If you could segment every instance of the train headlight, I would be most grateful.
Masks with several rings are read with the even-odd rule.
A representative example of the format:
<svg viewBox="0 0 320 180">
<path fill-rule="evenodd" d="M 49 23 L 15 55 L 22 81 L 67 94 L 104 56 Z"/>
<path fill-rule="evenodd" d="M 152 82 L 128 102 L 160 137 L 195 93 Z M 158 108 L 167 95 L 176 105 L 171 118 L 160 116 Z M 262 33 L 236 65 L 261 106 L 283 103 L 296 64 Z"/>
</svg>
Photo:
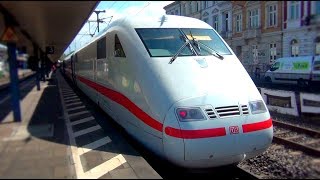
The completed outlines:
<svg viewBox="0 0 320 180">
<path fill-rule="evenodd" d="M 257 100 L 259 101 L 253 101 L 249 102 L 250 109 L 252 114 L 257 114 L 266 112 L 267 110 L 262 100 Z"/>
<path fill-rule="evenodd" d="M 184 121 L 197 120 L 204 120 L 206 119 L 202 112 L 200 108 L 177 108 L 176 112 L 178 117 L 180 121 Z"/>
</svg>

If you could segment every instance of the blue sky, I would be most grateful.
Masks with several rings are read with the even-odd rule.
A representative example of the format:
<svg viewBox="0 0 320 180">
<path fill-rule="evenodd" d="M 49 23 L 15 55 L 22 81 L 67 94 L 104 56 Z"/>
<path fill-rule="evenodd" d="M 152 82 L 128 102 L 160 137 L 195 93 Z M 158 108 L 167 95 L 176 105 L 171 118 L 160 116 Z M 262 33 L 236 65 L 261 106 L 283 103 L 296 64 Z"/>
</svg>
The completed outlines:
<svg viewBox="0 0 320 180">
<path fill-rule="evenodd" d="M 95 10 L 105 10 L 105 13 L 100 13 L 98 18 L 104 18 L 105 23 L 100 23 L 99 26 L 100 31 L 107 27 L 107 24 L 121 17 L 126 16 L 142 15 L 143 16 L 162 15 L 166 13 L 163 7 L 175 1 L 101 1 Z M 89 27 L 89 23 L 85 23 L 85 24 L 76 37 L 72 42 L 65 52 L 66 54 L 74 50 L 79 48 L 85 44 L 90 41 L 91 37 L 90 35 L 83 35 L 86 34 L 93 33 L 97 34 L 96 26 L 97 28 L 97 23 L 93 22 L 90 22 L 90 29 Z M 96 13 L 92 13 L 89 20 L 96 20 Z"/>
</svg>

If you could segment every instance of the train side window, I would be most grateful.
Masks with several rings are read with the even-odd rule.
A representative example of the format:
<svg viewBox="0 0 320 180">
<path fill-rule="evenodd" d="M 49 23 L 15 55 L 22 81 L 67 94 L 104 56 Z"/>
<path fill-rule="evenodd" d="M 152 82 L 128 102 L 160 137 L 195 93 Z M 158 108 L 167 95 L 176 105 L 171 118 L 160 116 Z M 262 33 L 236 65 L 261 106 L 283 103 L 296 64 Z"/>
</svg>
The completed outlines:
<svg viewBox="0 0 320 180">
<path fill-rule="evenodd" d="M 106 39 L 104 36 L 102 39 L 98 40 L 97 45 L 97 59 L 101 59 L 106 58 Z"/>
<path fill-rule="evenodd" d="M 117 35 L 115 35 L 115 49 L 114 56 L 117 57 L 126 57 L 125 53 L 123 49 L 119 39 Z"/>
</svg>

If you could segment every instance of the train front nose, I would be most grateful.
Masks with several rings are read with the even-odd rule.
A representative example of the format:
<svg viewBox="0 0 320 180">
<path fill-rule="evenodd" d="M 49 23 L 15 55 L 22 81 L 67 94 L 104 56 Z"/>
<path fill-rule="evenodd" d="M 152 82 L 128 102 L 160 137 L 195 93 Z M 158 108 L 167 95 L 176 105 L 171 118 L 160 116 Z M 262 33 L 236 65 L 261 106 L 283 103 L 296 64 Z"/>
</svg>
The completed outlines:
<svg viewBox="0 0 320 180">
<path fill-rule="evenodd" d="M 187 167 L 195 167 L 199 168 L 212 167 L 237 163 L 245 159 L 253 157 L 261 153 L 267 149 L 271 143 L 273 134 L 272 121 L 268 112 L 256 114 L 251 113 L 247 103 L 234 103 L 228 105 L 220 106 L 214 106 L 209 103 L 214 101 L 206 96 L 207 101 L 203 104 L 203 97 L 195 99 L 201 99 L 203 105 L 195 106 L 191 104 L 200 104 L 200 102 L 194 99 L 189 99 L 175 104 L 168 112 L 165 119 L 163 136 L 164 150 L 168 159 L 179 165 Z M 199 118 L 191 119 L 182 119 L 178 116 L 186 117 L 190 114 L 190 110 L 197 109 L 201 112 L 204 119 Z"/>
</svg>

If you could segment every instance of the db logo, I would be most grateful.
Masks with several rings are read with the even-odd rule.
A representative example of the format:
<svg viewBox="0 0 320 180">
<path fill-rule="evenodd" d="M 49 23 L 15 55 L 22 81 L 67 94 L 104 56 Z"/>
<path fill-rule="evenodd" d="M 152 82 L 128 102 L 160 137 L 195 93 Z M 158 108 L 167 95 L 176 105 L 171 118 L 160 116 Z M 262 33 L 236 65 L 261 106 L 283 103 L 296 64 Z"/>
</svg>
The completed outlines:
<svg viewBox="0 0 320 180">
<path fill-rule="evenodd" d="M 239 132 L 239 127 L 237 126 L 230 126 L 229 129 L 230 134 L 238 134 Z"/>
</svg>

